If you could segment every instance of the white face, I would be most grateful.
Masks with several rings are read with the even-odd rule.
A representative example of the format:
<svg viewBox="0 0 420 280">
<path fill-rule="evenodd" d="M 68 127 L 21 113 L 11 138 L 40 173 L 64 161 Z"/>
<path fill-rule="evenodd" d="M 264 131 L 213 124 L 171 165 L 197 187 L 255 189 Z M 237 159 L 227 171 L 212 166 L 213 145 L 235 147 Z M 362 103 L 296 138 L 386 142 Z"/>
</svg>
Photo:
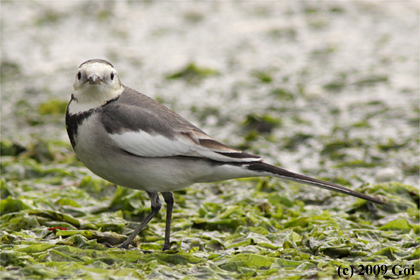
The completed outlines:
<svg viewBox="0 0 420 280">
<path fill-rule="evenodd" d="M 93 88 L 98 85 L 104 87 L 111 89 L 117 90 L 121 85 L 118 75 L 115 69 L 110 65 L 105 63 L 99 62 L 90 62 L 81 65 L 75 77 L 74 88 L 76 90 L 86 89 L 90 87 Z"/>
<path fill-rule="evenodd" d="M 108 101 L 118 96 L 123 92 L 124 88 L 119 79 L 117 72 L 112 66 L 105 62 L 97 61 L 92 61 L 81 64 L 75 77 L 73 96 L 75 100 L 70 105 L 70 112 L 75 113 L 84 111 L 103 105 Z"/>
</svg>

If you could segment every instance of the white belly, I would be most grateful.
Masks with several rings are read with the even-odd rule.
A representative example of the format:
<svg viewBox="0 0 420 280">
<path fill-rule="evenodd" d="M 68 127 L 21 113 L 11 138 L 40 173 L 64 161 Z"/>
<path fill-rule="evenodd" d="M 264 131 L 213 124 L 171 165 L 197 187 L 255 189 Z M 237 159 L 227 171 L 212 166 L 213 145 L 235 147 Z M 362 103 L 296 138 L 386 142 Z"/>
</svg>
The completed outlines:
<svg viewBox="0 0 420 280">
<path fill-rule="evenodd" d="M 199 158 L 176 157 L 162 158 L 151 158 L 134 156 L 120 149 L 112 139 L 108 137 L 107 133 L 103 127 L 93 125 L 100 122 L 94 122 L 94 117 L 86 120 L 79 126 L 76 141 L 75 152 L 84 165 L 97 175 L 109 181 L 118 185 L 130 188 L 142 190 L 154 190 L 158 192 L 180 190 L 194 183 L 201 182 L 210 182 L 242 177 L 253 176 L 250 172 L 235 166 L 213 166 L 210 161 Z"/>
</svg>

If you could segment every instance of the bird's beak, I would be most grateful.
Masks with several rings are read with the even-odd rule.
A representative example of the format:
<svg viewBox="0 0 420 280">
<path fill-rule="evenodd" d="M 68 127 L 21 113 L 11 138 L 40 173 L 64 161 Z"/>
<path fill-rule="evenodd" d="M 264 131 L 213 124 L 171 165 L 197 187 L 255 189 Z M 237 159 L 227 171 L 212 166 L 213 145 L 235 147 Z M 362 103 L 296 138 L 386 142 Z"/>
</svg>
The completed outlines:
<svg viewBox="0 0 420 280">
<path fill-rule="evenodd" d="M 102 82 L 102 81 L 101 77 L 97 76 L 99 75 L 93 74 L 89 76 L 88 79 L 89 83 L 92 84 L 98 84 Z"/>
</svg>

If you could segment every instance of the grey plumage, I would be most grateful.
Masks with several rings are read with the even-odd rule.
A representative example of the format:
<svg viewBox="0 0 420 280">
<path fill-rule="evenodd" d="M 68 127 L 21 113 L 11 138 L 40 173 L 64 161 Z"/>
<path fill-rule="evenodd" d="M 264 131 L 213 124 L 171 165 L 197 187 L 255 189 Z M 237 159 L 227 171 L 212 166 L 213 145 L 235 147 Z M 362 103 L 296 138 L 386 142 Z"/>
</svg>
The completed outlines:
<svg viewBox="0 0 420 280">
<path fill-rule="evenodd" d="M 179 115 L 152 99 L 134 90 L 122 85 L 113 66 L 108 61 L 93 59 L 81 64 L 75 78 L 74 90 L 66 112 L 66 127 L 72 145 L 78 157 L 92 172 L 109 181 L 122 186 L 146 191 L 151 200 L 152 210 L 142 223 L 120 247 L 126 248 L 161 208 L 158 192 L 162 194 L 167 204 L 167 221 L 165 236 L 164 250 L 169 249 L 170 226 L 173 201 L 172 191 L 181 189 L 198 182 L 212 182 L 237 178 L 260 176 L 273 176 L 340 192 L 380 204 L 385 203 L 381 199 L 368 196 L 338 185 L 295 173 L 264 163 L 260 157 L 232 148 L 217 141 Z"/>
<path fill-rule="evenodd" d="M 173 138 L 175 134 L 175 128 L 186 129 L 196 129 L 197 131 L 201 131 L 196 127 L 191 125 L 184 119 L 177 114 L 167 108 L 161 105 L 154 100 L 128 87 L 124 87 L 123 93 L 117 98 L 119 102 L 111 102 L 106 106 L 102 106 L 101 120 L 107 132 L 113 134 L 120 134 L 126 131 L 137 131 L 141 130 L 151 134 L 155 133 L 163 135 L 169 138 Z M 137 116 L 134 118 L 131 116 Z"/>
<path fill-rule="evenodd" d="M 105 60 L 101 59 L 91 59 L 89 60 L 88 60 L 79 65 L 79 69 L 80 68 L 84 65 L 90 63 L 99 63 L 106 64 L 112 67 L 113 68 L 114 66 L 109 62 Z"/>
</svg>

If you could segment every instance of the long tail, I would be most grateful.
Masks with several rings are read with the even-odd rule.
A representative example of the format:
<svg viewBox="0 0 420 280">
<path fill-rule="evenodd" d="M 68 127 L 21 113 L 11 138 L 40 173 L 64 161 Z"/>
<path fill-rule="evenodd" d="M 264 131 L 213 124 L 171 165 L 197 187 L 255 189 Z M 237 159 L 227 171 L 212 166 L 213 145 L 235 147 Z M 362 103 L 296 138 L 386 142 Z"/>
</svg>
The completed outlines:
<svg viewBox="0 0 420 280">
<path fill-rule="evenodd" d="M 375 198 L 352 190 L 336 184 L 327 182 L 306 176 L 291 172 L 281 168 L 273 166 L 269 164 L 262 162 L 253 162 L 242 165 L 250 170 L 255 171 L 266 174 L 268 176 L 275 176 L 283 179 L 295 181 L 300 183 L 307 184 L 326 189 L 339 192 L 356 197 L 369 201 L 380 204 L 386 204 L 386 202 L 378 198 Z"/>
</svg>

